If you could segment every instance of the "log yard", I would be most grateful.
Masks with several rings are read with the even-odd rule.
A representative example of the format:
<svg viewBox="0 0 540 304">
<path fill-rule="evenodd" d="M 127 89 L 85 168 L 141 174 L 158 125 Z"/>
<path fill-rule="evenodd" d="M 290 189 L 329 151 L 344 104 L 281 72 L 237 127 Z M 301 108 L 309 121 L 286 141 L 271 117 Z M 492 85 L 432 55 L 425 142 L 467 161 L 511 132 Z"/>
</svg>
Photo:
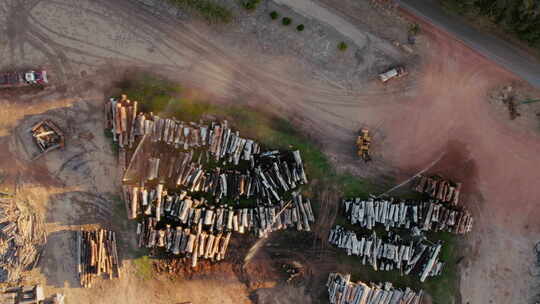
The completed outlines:
<svg viewBox="0 0 540 304">
<path fill-rule="evenodd" d="M 540 51 L 538 31 L 540 5 L 529 1 L 501 2 L 442 0 L 295 0 L 81 0 L 77 1 L 3 0 L 0 5 L 0 304 L 417 304 L 540 304 L 540 153 Z"/>
</svg>

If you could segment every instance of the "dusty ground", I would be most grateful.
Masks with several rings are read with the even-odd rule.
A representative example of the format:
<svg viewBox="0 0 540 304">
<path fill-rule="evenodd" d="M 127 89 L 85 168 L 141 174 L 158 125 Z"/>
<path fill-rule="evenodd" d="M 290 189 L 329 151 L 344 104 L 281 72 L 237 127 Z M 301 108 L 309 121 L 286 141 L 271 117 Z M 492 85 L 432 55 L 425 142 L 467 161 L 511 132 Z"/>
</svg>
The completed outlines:
<svg viewBox="0 0 540 304">
<path fill-rule="evenodd" d="M 80 0 L 76 5 L 67 0 L 45 1 L 6 0 L 0 4 L 0 44 L 0 68 L 43 65 L 50 69 L 53 86 L 44 92 L 22 96 L 4 94 L 0 98 L 0 166 L 10 173 L 12 184 L 16 180 L 46 216 L 49 241 L 37 278 L 45 284 L 48 292 L 59 291 L 67 295 L 70 303 L 171 303 L 186 301 L 197 303 L 250 303 L 245 283 L 234 275 L 179 282 L 160 277 L 146 280 L 138 275 L 130 261 L 138 255 L 129 251 L 129 240 L 125 245 L 123 279 L 104 283 L 91 290 L 80 289 L 75 278 L 72 230 L 82 225 L 101 225 L 116 227 L 119 214 L 116 199 L 116 161 L 103 134 L 101 102 L 110 83 L 121 78 L 125 67 L 138 67 L 169 75 L 211 99 L 260 106 L 288 117 L 316 139 L 340 168 L 365 176 L 415 172 L 446 151 L 445 156 L 434 170 L 467 181 L 467 204 L 478 217 L 475 232 L 468 237 L 461 284 L 463 303 L 528 303 L 534 293 L 527 271 L 533 260 L 532 245 L 540 237 L 539 208 L 534 204 L 540 190 L 536 164 L 539 159 L 540 137 L 530 129 L 510 125 L 486 101 L 487 92 L 495 87 L 515 80 L 513 76 L 484 60 L 439 32 L 426 26 L 418 42 L 423 63 L 406 78 L 384 86 L 372 80 L 374 75 L 388 65 L 403 62 L 416 66 L 419 61 L 415 56 L 393 48 L 389 41 L 364 39 L 350 34 L 351 24 L 372 31 L 390 26 L 387 15 L 378 16 L 376 25 L 367 26 L 365 22 L 373 13 L 368 4 L 345 0 L 346 8 L 332 13 L 334 29 L 323 26 L 308 16 L 271 3 L 254 14 L 240 14 L 236 23 L 226 28 L 208 27 L 175 10 L 173 19 L 167 9 L 155 6 L 150 0 L 139 6 L 124 1 Z M 52 153 L 35 164 L 28 161 L 31 150 L 25 134 L 26 128 L 41 117 L 51 117 L 67 130 L 67 149 Z M 355 158 L 352 144 L 355 133 L 361 125 L 369 125 L 375 132 L 375 162 L 366 166 Z M 263 303 L 308 303 L 301 290 L 280 287 L 282 298 L 273 298 L 268 290 L 260 290 L 257 295 Z M 307 26 L 302 34 L 265 21 L 268 11 L 276 8 Z M 383 38 L 403 42 L 405 22 L 400 21 Z M 330 48 L 342 39 L 350 42 L 350 49 L 342 54 Z M 321 0 L 322 9 L 330 2 Z M 313 43 L 317 36 L 321 43 Z"/>
</svg>

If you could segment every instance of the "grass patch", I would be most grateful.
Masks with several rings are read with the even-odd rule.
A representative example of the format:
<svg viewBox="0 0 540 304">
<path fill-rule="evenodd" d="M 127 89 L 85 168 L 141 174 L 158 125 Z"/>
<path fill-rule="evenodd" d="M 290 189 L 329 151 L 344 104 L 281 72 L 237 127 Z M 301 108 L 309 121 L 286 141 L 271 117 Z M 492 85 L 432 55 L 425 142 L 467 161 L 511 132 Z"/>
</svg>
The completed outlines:
<svg viewBox="0 0 540 304">
<path fill-rule="evenodd" d="M 166 0 L 178 7 L 192 10 L 196 12 L 207 21 L 211 23 L 228 23 L 232 21 L 233 15 L 230 9 L 211 0 Z"/>
<path fill-rule="evenodd" d="M 246 10 L 250 10 L 251 11 L 256 9 L 257 7 L 261 2 L 261 0 L 243 0 L 242 5 Z"/>
<path fill-rule="evenodd" d="M 347 50 L 348 46 L 345 42 L 340 42 L 337 47 L 339 47 L 337 48 L 341 51 L 343 51 Z"/>
<path fill-rule="evenodd" d="M 141 279 L 146 280 L 151 278 L 152 277 L 153 269 L 153 263 L 151 259 L 147 256 L 146 255 L 139 258 L 133 260 L 136 269 L 136 273 Z"/>
</svg>

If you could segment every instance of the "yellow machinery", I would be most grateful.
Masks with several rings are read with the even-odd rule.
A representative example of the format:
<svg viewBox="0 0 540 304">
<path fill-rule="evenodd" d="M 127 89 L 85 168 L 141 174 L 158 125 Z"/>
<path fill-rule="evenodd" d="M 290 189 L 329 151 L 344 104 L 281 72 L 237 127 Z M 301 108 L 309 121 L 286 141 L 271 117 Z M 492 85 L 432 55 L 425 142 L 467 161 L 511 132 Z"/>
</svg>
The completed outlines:
<svg viewBox="0 0 540 304">
<path fill-rule="evenodd" d="M 358 156 L 362 158 L 363 160 L 367 162 L 371 160 L 369 149 L 370 149 L 371 139 L 372 139 L 370 135 L 369 134 L 369 129 L 365 128 L 362 128 L 356 142 L 357 147 L 358 151 Z"/>
</svg>

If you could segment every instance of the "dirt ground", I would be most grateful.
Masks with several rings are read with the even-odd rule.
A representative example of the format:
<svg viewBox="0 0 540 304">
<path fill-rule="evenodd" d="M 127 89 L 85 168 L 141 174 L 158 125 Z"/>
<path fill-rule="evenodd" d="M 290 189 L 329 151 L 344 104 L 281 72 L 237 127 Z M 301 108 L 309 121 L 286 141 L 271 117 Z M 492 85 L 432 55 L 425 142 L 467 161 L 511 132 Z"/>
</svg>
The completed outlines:
<svg viewBox="0 0 540 304">
<path fill-rule="evenodd" d="M 534 260 L 532 246 L 540 238 L 539 209 L 535 201 L 540 194 L 540 179 L 535 164 L 539 161 L 540 137 L 530 123 L 514 124 L 487 102 L 487 94 L 491 89 L 517 80 L 509 73 L 495 66 L 437 30 L 423 24 L 414 55 L 393 47 L 391 41 L 405 42 L 406 23 L 401 19 L 394 22 L 391 15 L 374 12 L 368 2 L 343 1 L 344 8 L 333 12 L 332 28 L 310 17 L 270 2 L 253 14 L 240 13 L 233 25 L 223 28 L 206 26 L 175 9 L 156 5 L 157 1 L 145 0 L 143 4 L 125 1 L 84 0 L 76 1 L 7 0 L 0 3 L 0 46 L 0 68 L 44 66 L 50 70 L 52 86 L 45 91 L 22 95 L 10 92 L 0 95 L 0 167 L 10 175 L 9 184 L 19 183 L 22 193 L 36 203 L 36 209 L 46 215 L 48 242 L 43 259 L 31 280 L 43 282 L 48 293 L 59 291 L 66 294 L 70 303 L 173 303 L 187 301 L 195 303 L 252 303 L 245 279 L 232 273 L 180 281 L 161 276 L 144 278 L 137 274 L 129 241 L 122 246 L 124 261 L 122 279 L 100 283 L 93 289 L 79 289 L 75 272 L 73 230 L 85 225 L 117 226 L 118 222 L 117 181 L 116 159 L 103 132 L 102 102 L 113 82 L 121 79 L 126 68 L 137 67 L 166 75 L 195 90 L 199 96 L 218 101 L 252 105 L 288 117 L 316 140 L 339 168 L 362 176 L 377 177 L 396 174 L 403 179 L 424 167 L 442 154 L 443 158 L 432 170 L 466 182 L 465 202 L 478 218 L 474 232 L 467 237 L 462 265 L 461 290 L 462 303 L 530 303 L 538 283 L 530 277 L 528 271 Z M 33 163 L 29 161 L 33 151 L 26 132 L 29 126 L 43 117 L 54 119 L 67 132 L 67 147 Z M 247 277 L 261 282 L 256 296 L 261 303 L 309 303 L 302 288 L 275 286 L 275 273 Z M 366 166 L 354 157 L 353 140 L 360 126 L 370 126 L 375 132 L 374 162 Z M 412 68 L 409 76 L 384 86 L 373 80 L 379 71 L 394 63 L 406 63 Z M 307 26 L 301 34 L 265 19 L 274 8 Z M 351 25 L 383 38 L 375 41 L 343 34 Z M 343 40 L 350 42 L 349 50 L 342 54 L 334 46 Z M 263 257 L 254 260 L 254 269 L 268 261 Z M 320 1 L 322 10 L 331 2 Z"/>
</svg>

